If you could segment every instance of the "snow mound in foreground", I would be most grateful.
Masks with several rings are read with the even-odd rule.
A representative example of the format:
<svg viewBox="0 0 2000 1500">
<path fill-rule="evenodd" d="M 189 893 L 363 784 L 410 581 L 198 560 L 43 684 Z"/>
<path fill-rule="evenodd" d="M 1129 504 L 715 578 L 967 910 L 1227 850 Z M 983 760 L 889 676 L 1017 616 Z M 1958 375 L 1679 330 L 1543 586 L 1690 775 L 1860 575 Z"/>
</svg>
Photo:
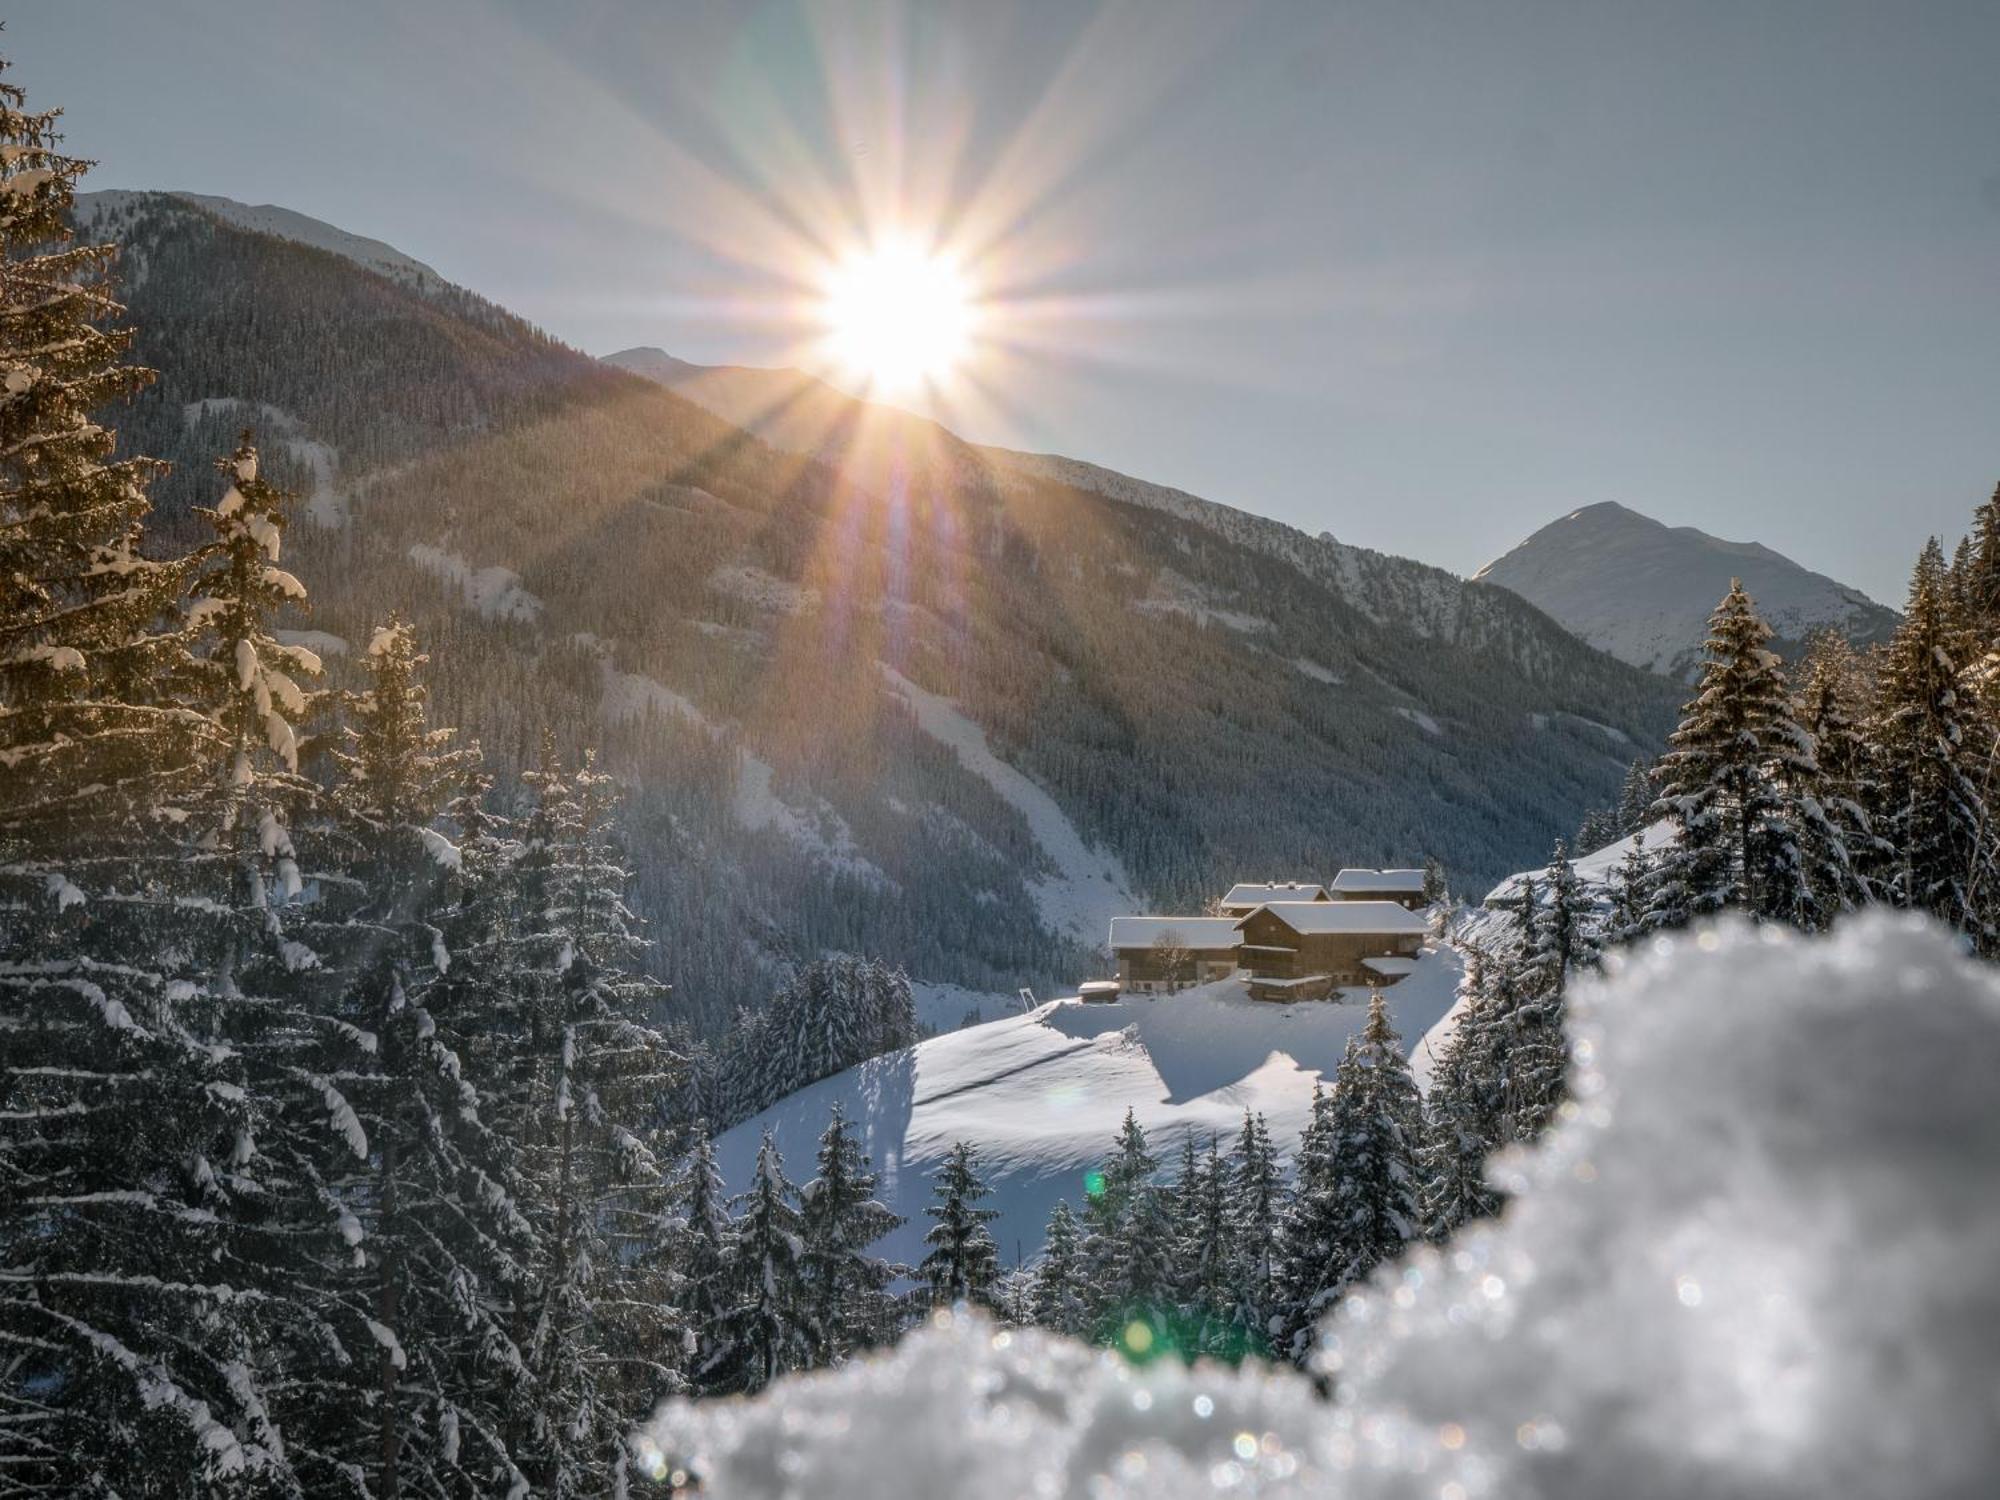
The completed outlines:
<svg viewBox="0 0 2000 1500">
<path fill-rule="evenodd" d="M 1579 998 L 1578 1099 L 1541 1148 L 1501 1164 L 1516 1199 L 1501 1223 L 1387 1268 L 1331 1320 L 1324 1357 L 1339 1394 L 1328 1404 L 1291 1373 L 1158 1364 L 1142 1369 L 1052 1336 L 949 1315 L 877 1359 L 782 1383 L 755 1401 L 664 1405 L 643 1434 L 639 1458 L 653 1469 L 687 1465 L 711 1494 L 730 1497 L 1260 1495 L 1589 1497 L 1894 1495 L 1917 1500 L 1986 1494 L 2000 1459 L 2000 1106 L 2000 980 L 1921 922 L 1872 914 L 1821 940 L 1736 926 L 1656 942 Z"/>
</svg>

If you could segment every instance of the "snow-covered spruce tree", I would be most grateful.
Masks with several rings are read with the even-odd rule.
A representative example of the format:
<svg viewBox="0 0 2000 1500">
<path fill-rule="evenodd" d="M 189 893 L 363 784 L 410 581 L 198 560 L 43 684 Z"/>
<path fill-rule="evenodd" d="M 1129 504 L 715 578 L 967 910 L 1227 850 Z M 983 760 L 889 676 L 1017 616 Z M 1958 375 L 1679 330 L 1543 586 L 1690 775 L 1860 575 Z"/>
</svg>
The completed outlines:
<svg viewBox="0 0 2000 1500">
<path fill-rule="evenodd" d="M 1459 1021 L 1439 1050 L 1424 1107 L 1424 1125 L 1419 1157 L 1423 1235 L 1436 1242 L 1447 1238 L 1466 1222 L 1498 1212 L 1502 1196 L 1485 1182 L 1484 1163 L 1497 1144 L 1501 1088 L 1486 1050 L 1482 1008 L 1486 995 L 1484 954 L 1471 948 L 1461 992 L 1464 1002 Z"/>
<path fill-rule="evenodd" d="M 1643 934 L 1647 927 L 1647 916 L 1652 904 L 1653 860 L 1646 849 L 1644 831 L 1639 829 L 1631 835 L 1632 844 L 1611 875 L 1609 907 L 1604 920 L 1602 936 L 1605 945 L 1614 946 L 1631 942 Z"/>
<path fill-rule="evenodd" d="M 663 1226 L 661 1252 L 674 1277 L 674 1302 L 682 1324 L 683 1362 L 692 1390 L 707 1393 L 724 1350 L 717 1337 L 723 1316 L 732 1304 L 728 1277 L 732 1252 L 733 1229 L 724 1185 L 715 1159 L 712 1140 L 704 1124 L 696 1122 Z"/>
<path fill-rule="evenodd" d="M 662 1162 L 661 1100 L 684 1079 L 683 1061 L 653 1018 L 666 990 L 639 967 L 645 946 L 624 895 L 629 876 L 614 842 L 615 786 L 587 754 L 572 775 L 545 754 L 543 768 L 524 777 L 536 797 L 523 859 L 523 906 L 532 941 L 521 978 L 536 1001 L 517 1075 L 528 1087 L 511 1091 L 538 1242 L 525 1351 L 540 1411 L 533 1425 L 537 1484 L 549 1494 L 601 1489 L 623 1460 L 623 1433 L 635 1416 L 680 1386 L 681 1339 L 654 1248 L 669 1186 Z"/>
<path fill-rule="evenodd" d="M 1189 1160 L 1184 1156 L 1183 1177 L 1178 1194 L 1176 1260 L 1181 1330 L 1180 1343 L 1184 1354 L 1240 1358 L 1245 1344 L 1234 1317 L 1236 1306 L 1235 1274 L 1241 1262 L 1229 1169 L 1213 1136 L 1206 1152 Z"/>
<path fill-rule="evenodd" d="M 327 1016 L 335 1029 L 322 1054 L 301 1060 L 336 1143 L 319 1165 L 322 1188 L 357 1227 L 357 1265 L 339 1283 L 347 1315 L 346 1374 L 302 1388 L 321 1399 L 310 1439 L 317 1451 L 359 1473 L 374 1496 L 528 1488 L 509 1442 L 510 1414 L 527 1380 L 506 1292 L 522 1285 L 534 1235 L 522 1208 L 486 1168 L 492 1146 L 479 1112 L 484 1099 L 457 1051 L 476 1016 L 452 1015 L 442 978 L 451 960 L 444 940 L 461 854 L 436 825 L 472 770 L 467 755 L 450 749 L 451 730 L 431 726 L 419 671 L 424 661 L 407 626 L 393 623 L 374 632 L 367 654 L 371 688 L 350 700 L 346 749 L 335 756 L 342 775 L 330 801 L 346 857 L 306 938 L 320 959 Z"/>
<path fill-rule="evenodd" d="M 1236 1302 L 1232 1318 L 1245 1350 L 1260 1350 L 1268 1344 L 1274 1293 L 1275 1260 L 1274 1251 L 1283 1203 L 1283 1177 L 1264 1117 L 1246 1108 L 1243 1124 L 1228 1160 L 1230 1202 L 1237 1259 L 1232 1278 Z"/>
<path fill-rule="evenodd" d="M 1905 616 L 1881 661 L 1875 739 L 1880 748 L 1884 803 L 1882 829 L 1895 850 L 1886 893 L 1895 903 L 1929 913 L 1990 949 L 1994 936 L 1989 918 L 1994 881 L 1989 815 L 1975 770 L 1987 759 L 1984 717 L 1966 691 L 1965 674 L 1972 646 L 1946 590 L 1941 549 L 1933 538 L 1916 566 Z"/>
<path fill-rule="evenodd" d="M 1962 570 L 1961 589 L 1964 600 L 1988 647 L 2000 638 L 2000 485 L 1996 485 L 1993 495 L 1976 509 L 1966 561 Z"/>
<path fill-rule="evenodd" d="M 1268 1333 L 1274 1357 L 1302 1359 L 1320 1311 L 1337 1291 L 1343 1274 L 1336 1258 L 1340 1227 L 1336 1219 L 1335 1196 L 1338 1173 L 1332 1095 L 1316 1081 L 1307 1126 L 1301 1136 L 1279 1224 Z"/>
<path fill-rule="evenodd" d="M 863 966 L 863 991 L 867 998 L 874 1031 L 867 1056 L 877 1056 L 915 1044 L 921 1034 L 910 977 L 901 969 L 870 958 Z"/>
<path fill-rule="evenodd" d="M 756 1392 L 785 1372 L 808 1368 L 821 1341 L 804 1275 L 802 1226 L 797 1189 L 785 1176 L 781 1155 L 768 1133 L 763 1139 L 752 1184 L 736 1201 L 740 1210 L 732 1237 L 726 1279 L 729 1300 L 709 1333 L 712 1351 L 706 1366 L 705 1387 L 718 1392 Z"/>
<path fill-rule="evenodd" d="M 933 1181 L 933 1202 L 924 1212 L 933 1222 L 923 1241 L 931 1249 L 917 1268 L 933 1306 L 948 1306 L 960 1302 L 989 1304 L 999 1275 L 998 1252 L 987 1225 L 997 1216 L 997 1211 L 976 1206 L 992 1192 L 978 1174 L 976 1152 L 968 1142 L 958 1141 Z"/>
<path fill-rule="evenodd" d="M 1047 1222 L 1044 1249 L 1034 1265 L 1029 1310 L 1034 1324 L 1074 1337 L 1084 1337 L 1090 1325 L 1090 1301 L 1084 1281 L 1081 1234 L 1076 1218 L 1067 1201 L 1058 1200 Z"/>
<path fill-rule="evenodd" d="M 1792 921 L 1805 892 L 1798 800 L 1786 791 L 1805 784 L 1814 772 L 1812 745 L 1796 720 L 1781 663 L 1767 647 L 1771 633 L 1739 581 L 1735 582 L 1710 619 L 1703 674 L 1696 696 L 1688 703 L 1659 768 L 1660 793 L 1653 816 L 1674 818 L 1679 840 L 1663 852 L 1656 892 L 1658 925 L 1673 925 L 1732 906 Z"/>
<path fill-rule="evenodd" d="M 149 484 L 165 467 L 150 458 L 110 461 L 116 436 L 92 414 L 152 382 L 152 372 L 119 363 L 133 332 L 99 325 L 123 313 L 111 294 L 112 245 L 73 245 L 68 222 L 76 181 L 89 164 L 58 152 L 57 112 L 28 114 L 20 88 L 0 80 L 0 772 L 0 869 L 12 889 L 56 881 L 88 891 L 93 881 L 70 873 L 90 859 L 115 872 L 123 844 L 152 837 L 164 809 L 196 778 L 209 725 L 171 697 L 186 655 L 186 633 L 171 617 L 196 560 L 147 560 L 139 550 Z"/>
<path fill-rule="evenodd" d="M 1571 973 L 1594 966 L 1599 954 L 1591 904 L 1561 841 L 1556 842 L 1546 873 L 1546 898 L 1541 904 L 1532 950 L 1527 956 L 1532 988 L 1559 1001 L 1565 993 Z"/>
<path fill-rule="evenodd" d="M 1394 1255 L 1421 1232 L 1423 1217 L 1417 1156 L 1422 1133 L 1422 1104 L 1381 994 L 1371 996 L 1369 1020 L 1362 1032 L 1348 1040 L 1329 1101 L 1321 1146 L 1328 1159 L 1315 1164 L 1324 1196 L 1313 1217 L 1313 1227 L 1324 1235 L 1320 1265 L 1304 1272 L 1293 1286 L 1290 1353 L 1301 1360 L 1311 1347 L 1315 1324 L 1342 1290 Z"/>
<path fill-rule="evenodd" d="M 1861 668 L 1852 647 L 1838 632 L 1827 630 L 1813 636 L 1803 666 L 1795 716 L 1814 746 L 1816 771 L 1799 792 L 1812 801 L 1812 816 L 1802 821 L 1802 855 L 1814 925 L 1824 926 L 1840 913 L 1873 900 L 1875 879 L 1892 852 L 1875 831 L 1869 808 L 1879 803 L 1874 748 L 1867 737 Z"/>
<path fill-rule="evenodd" d="M 189 978 L 171 857 L 217 751 L 217 726 L 187 701 L 194 628 L 176 608 L 200 555 L 153 561 L 140 552 L 147 486 L 162 467 L 149 459 L 109 462 L 115 436 L 92 413 L 148 383 L 151 373 L 118 364 L 131 333 L 97 326 L 121 313 L 108 288 L 112 247 L 70 245 L 67 217 L 83 162 L 59 154 L 54 114 L 27 114 L 20 90 L 0 81 L 0 1035 L 0 1441 L 0 1484 L 25 1493 L 144 1492 L 161 1471 L 215 1489 L 295 1486 L 280 1434 L 266 1413 L 253 1356 L 272 1304 L 253 1289 L 232 1284 L 242 1251 L 232 1212 L 254 1119 L 240 1066 Z"/>
<path fill-rule="evenodd" d="M 1656 797 L 1651 768 L 1645 760 L 1634 760 L 1628 769 L 1620 790 L 1615 813 L 1617 835 L 1622 838 L 1642 830 L 1647 824 Z"/>
<path fill-rule="evenodd" d="M 1170 1306 L 1174 1282 L 1173 1235 L 1164 1193 L 1154 1180 L 1159 1167 L 1133 1110 L 1128 1108 L 1109 1157 L 1086 1199 L 1084 1254 L 1093 1305 L 1096 1337 L 1105 1342 L 1115 1341 L 1136 1321 L 1148 1328 L 1149 1347 L 1165 1351 L 1164 1338 L 1170 1333 L 1162 1313 Z"/>
<path fill-rule="evenodd" d="M 836 1363 L 854 1352 L 892 1339 L 898 1330 L 895 1304 L 887 1289 L 899 1269 L 868 1253 L 869 1247 L 903 1222 L 875 1197 L 876 1175 L 837 1105 L 819 1143 L 816 1177 L 802 1189 L 803 1268 L 818 1344 L 813 1353 L 816 1364 Z"/>
<path fill-rule="evenodd" d="M 1393 1029 L 1382 994 L 1371 995 L 1368 1023 L 1357 1037 L 1350 1038 L 1337 1074 L 1333 1100 L 1336 1157 L 1339 1163 L 1336 1193 L 1343 1233 L 1341 1248 L 1347 1280 L 1362 1278 L 1418 1234 L 1421 1218 L 1415 1157 L 1421 1129 L 1421 1101 L 1397 1032 Z"/>
</svg>

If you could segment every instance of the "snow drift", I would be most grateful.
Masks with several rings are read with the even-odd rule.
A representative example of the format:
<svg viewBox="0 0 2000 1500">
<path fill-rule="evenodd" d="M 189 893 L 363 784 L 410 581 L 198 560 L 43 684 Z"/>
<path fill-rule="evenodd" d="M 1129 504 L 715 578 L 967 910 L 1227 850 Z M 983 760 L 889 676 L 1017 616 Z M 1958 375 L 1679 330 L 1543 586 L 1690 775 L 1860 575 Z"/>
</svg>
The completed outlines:
<svg viewBox="0 0 2000 1500">
<path fill-rule="evenodd" d="M 1578 999 L 1577 1099 L 1539 1149 L 1500 1163 L 1515 1200 L 1501 1222 L 1386 1268 L 1331 1319 L 1322 1355 L 1337 1395 L 1323 1402 L 1303 1377 L 1263 1368 L 1140 1367 L 1055 1337 L 949 1314 L 884 1356 L 783 1383 L 751 1402 L 667 1403 L 640 1436 L 638 1458 L 651 1473 L 693 1473 L 711 1494 L 730 1497 L 1271 1495 L 1589 1497 L 1894 1495 L 1919 1500 L 1986 1494 L 2000 1465 L 2000 1289 L 1990 1272 L 2000 1260 L 2000 979 L 1923 922 L 1873 913 L 1820 940 L 1732 925 L 1654 942 Z"/>
</svg>

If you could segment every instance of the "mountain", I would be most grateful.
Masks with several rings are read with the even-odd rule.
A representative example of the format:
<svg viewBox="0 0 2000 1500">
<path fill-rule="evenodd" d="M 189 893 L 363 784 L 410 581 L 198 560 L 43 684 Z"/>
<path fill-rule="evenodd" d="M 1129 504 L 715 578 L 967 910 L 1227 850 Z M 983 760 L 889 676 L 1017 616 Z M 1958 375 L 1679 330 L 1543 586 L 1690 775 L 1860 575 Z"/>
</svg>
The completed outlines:
<svg viewBox="0 0 2000 1500">
<path fill-rule="evenodd" d="M 700 373 L 662 385 L 569 348 L 469 290 L 419 277 L 322 225 L 301 241 L 183 195 L 123 194 L 83 204 L 93 230 L 121 241 L 137 358 L 161 378 L 116 417 L 123 447 L 175 465 L 154 491 L 160 533 L 187 542 L 218 491 L 211 461 L 252 425 L 273 476 L 303 496 L 286 554 L 314 597 L 301 620 L 342 686 L 357 682 L 354 644 L 394 610 L 411 620 L 428 652 L 436 713 L 482 743 L 507 792 L 547 724 L 569 755 L 593 745 L 632 787 L 624 823 L 637 889 L 682 1013 L 706 1027 L 765 997 L 790 963 L 833 949 L 899 962 L 961 1015 L 957 997 L 1069 986 L 1101 964 L 1105 917 L 1121 909 L 1187 909 L 1239 879 L 1315 877 L 1341 865 L 1409 864 L 1434 853 L 1467 891 L 1540 859 L 1586 808 L 1609 802 L 1631 757 L 1657 748 L 1674 712 L 1671 686 L 1589 649 L 1515 595 L 1068 461 L 978 448 L 940 427 L 782 372 Z"/>
<path fill-rule="evenodd" d="M 325 222 L 277 205 L 249 205 L 226 197 L 182 192 L 158 195 L 119 190 L 106 190 L 79 195 L 75 212 L 80 228 L 94 224 L 100 215 L 112 215 L 143 196 L 168 196 L 192 204 L 230 225 L 328 251 L 422 292 L 443 290 L 448 284 L 435 269 L 383 242 L 345 231 Z"/>
<path fill-rule="evenodd" d="M 1249 999 L 1241 981 L 1232 978 L 1159 998 L 1127 996 L 1106 1004 L 1057 999 L 1031 1012 L 931 1038 L 810 1085 L 717 1137 L 717 1162 L 733 1190 L 749 1183 L 764 1133 L 770 1132 L 788 1163 L 807 1164 L 836 1104 L 881 1173 L 878 1196 L 906 1221 L 873 1251 L 907 1265 L 921 1260 L 932 1176 L 959 1140 L 975 1145 L 999 1218 L 990 1226 L 1007 1262 L 1037 1254 L 1049 1212 L 1060 1197 L 1081 1208 L 1084 1173 L 1104 1160 L 1129 1106 L 1161 1161 L 1171 1161 L 1189 1136 L 1203 1149 L 1212 1134 L 1227 1148 L 1248 1110 L 1264 1114 L 1274 1143 L 1288 1159 L 1308 1121 L 1314 1084 L 1332 1079 L 1347 1041 L 1368 1019 L 1366 991 L 1343 991 L 1343 1003 L 1276 1004 Z M 1451 1009 L 1463 966 L 1456 948 L 1428 948 L 1414 973 L 1383 992 L 1419 1077 L 1427 1079 L 1432 1056 L 1426 1038 Z"/>
<path fill-rule="evenodd" d="M 1855 589 L 1808 570 L 1762 544 L 1727 542 L 1691 527 L 1669 527 L 1612 501 L 1582 508 L 1546 526 L 1479 571 L 1474 578 L 1518 593 L 1589 643 L 1633 665 L 1687 680 L 1696 673 L 1709 614 L 1729 589 L 1732 578 L 1740 578 L 1777 635 L 1780 653 L 1792 657 L 1812 633 L 1830 627 L 1860 645 L 1884 639 L 1891 633 L 1899 616 Z"/>
</svg>

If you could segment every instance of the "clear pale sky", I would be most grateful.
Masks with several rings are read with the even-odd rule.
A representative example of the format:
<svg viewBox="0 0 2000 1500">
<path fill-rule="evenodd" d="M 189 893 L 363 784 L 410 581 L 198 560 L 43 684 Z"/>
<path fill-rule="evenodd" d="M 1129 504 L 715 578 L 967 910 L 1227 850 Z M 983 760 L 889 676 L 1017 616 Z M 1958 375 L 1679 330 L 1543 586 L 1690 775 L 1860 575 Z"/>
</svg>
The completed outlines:
<svg viewBox="0 0 2000 1500">
<path fill-rule="evenodd" d="M 87 186 L 177 188 L 283 205 L 387 241 L 593 353 L 652 343 L 695 362 L 779 363 L 794 351 L 796 282 L 873 207 L 977 244 L 994 351 L 943 414 L 967 436 L 1079 456 L 1336 536 L 1469 572 L 1559 513 L 1606 498 L 1737 540 L 1758 539 L 1895 604 L 1924 534 L 1957 535 L 2000 471 L 2000 4 L 1909 0 L 1277 3 L 773 4 L 644 0 L 19 0 L 0 41 L 33 105 L 66 108 L 72 148 L 101 162 Z"/>
</svg>

